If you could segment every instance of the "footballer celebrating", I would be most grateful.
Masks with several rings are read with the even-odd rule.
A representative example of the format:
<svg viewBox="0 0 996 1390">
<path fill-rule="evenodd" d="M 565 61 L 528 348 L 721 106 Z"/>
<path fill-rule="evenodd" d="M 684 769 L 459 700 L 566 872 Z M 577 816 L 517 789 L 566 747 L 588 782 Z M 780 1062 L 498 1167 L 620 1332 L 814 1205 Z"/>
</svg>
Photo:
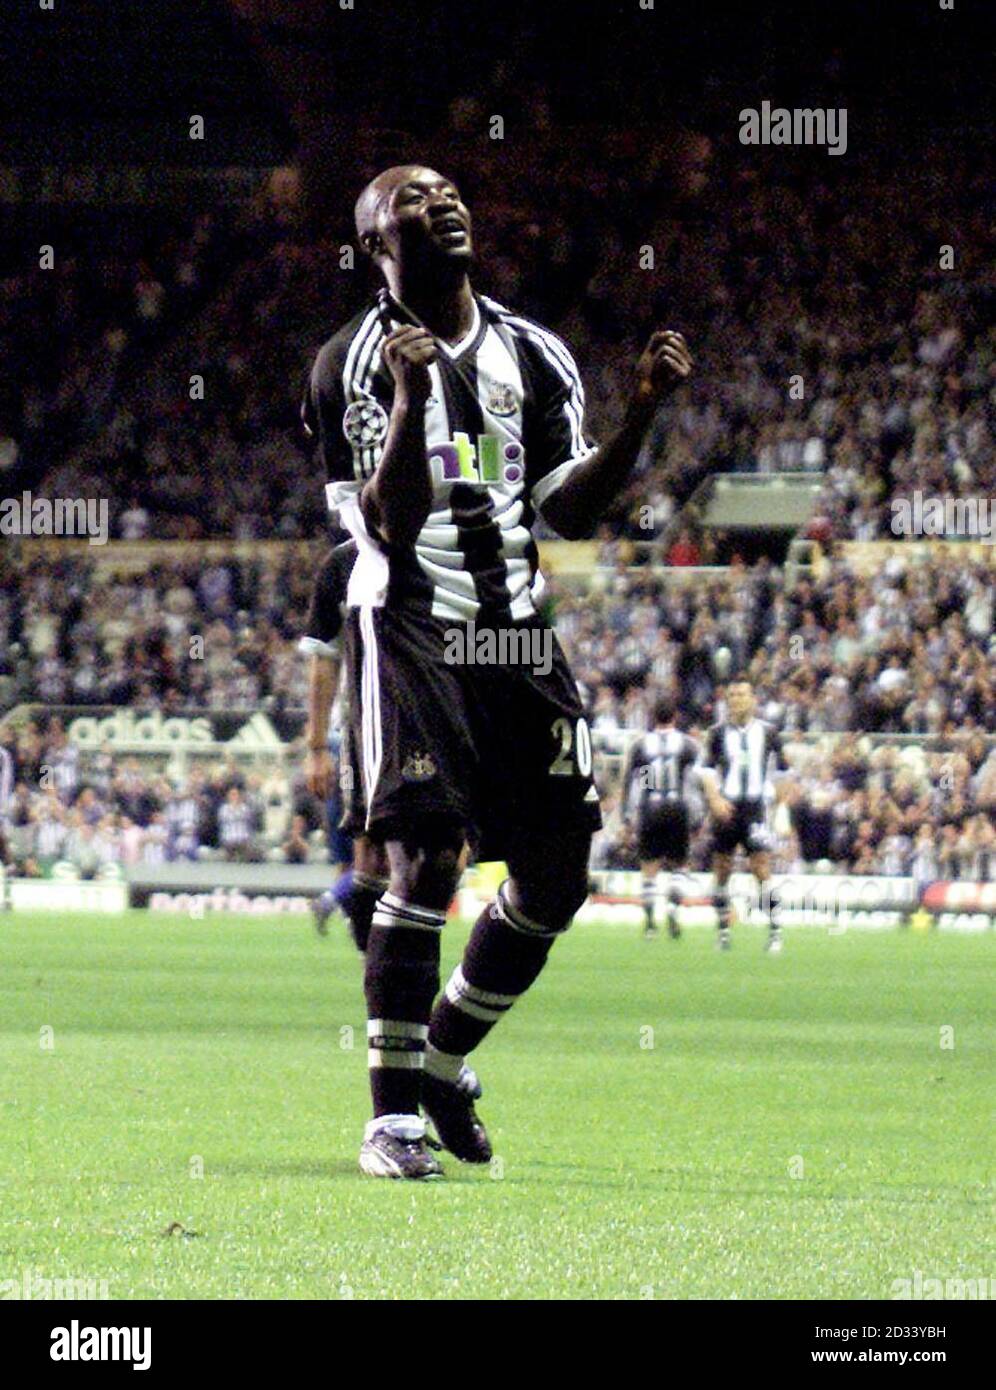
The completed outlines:
<svg viewBox="0 0 996 1390">
<path fill-rule="evenodd" d="M 680 333 L 656 331 L 635 364 L 625 423 L 598 448 L 584 434 L 584 393 L 572 354 L 556 335 L 470 287 L 473 240 L 470 214 L 453 182 L 429 168 L 408 165 L 385 170 L 364 189 L 356 205 L 357 238 L 386 281 L 374 301 L 324 345 L 314 364 L 302 411 L 306 427 L 317 437 L 327 476 L 327 503 L 354 537 L 358 552 L 347 583 L 346 670 L 366 834 L 385 848 L 390 883 L 377 902 L 364 958 L 372 1113 L 359 1153 L 366 1174 L 407 1179 L 438 1178 L 443 1170 L 426 1142 L 425 1112 L 443 1147 L 465 1161 L 487 1162 L 491 1148 L 474 1105 L 481 1088 L 465 1060 L 534 981 L 586 895 L 590 836 L 601 820 L 591 773 L 591 743 L 574 680 L 556 640 L 550 670 L 519 663 L 461 665 L 447 659 L 447 633 L 473 622 L 476 633 L 543 629 L 536 605 L 543 586 L 532 528 L 537 513 L 567 539 L 586 535 L 629 478 L 647 426 L 662 397 L 689 376 L 693 361 Z M 438 1001 L 440 933 L 455 887 L 465 839 L 481 857 L 506 861 L 509 876 L 474 925 L 464 955 Z"/>
</svg>

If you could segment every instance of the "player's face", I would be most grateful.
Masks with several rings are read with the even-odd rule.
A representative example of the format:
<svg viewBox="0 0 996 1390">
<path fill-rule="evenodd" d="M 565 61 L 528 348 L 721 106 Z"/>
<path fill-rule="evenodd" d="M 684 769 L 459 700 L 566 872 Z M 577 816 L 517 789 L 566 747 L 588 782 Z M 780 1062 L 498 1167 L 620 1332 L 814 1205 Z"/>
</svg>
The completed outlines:
<svg viewBox="0 0 996 1390">
<path fill-rule="evenodd" d="M 471 216 L 453 182 L 429 168 L 414 170 L 393 188 L 385 202 L 381 220 L 381 234 L 388 248 L 401 264 L 424 262 L 469 262 L 473 253 Z"/>
<path fill-rule="evenodd" d="M 731 718 L 737 723 L 744 723 L 749 719 L 753 711 L 754 699 L 751 687 L 745 684 L 736 684 L 730 687 L 728 694 L 728 701 Z"/>
</svg>

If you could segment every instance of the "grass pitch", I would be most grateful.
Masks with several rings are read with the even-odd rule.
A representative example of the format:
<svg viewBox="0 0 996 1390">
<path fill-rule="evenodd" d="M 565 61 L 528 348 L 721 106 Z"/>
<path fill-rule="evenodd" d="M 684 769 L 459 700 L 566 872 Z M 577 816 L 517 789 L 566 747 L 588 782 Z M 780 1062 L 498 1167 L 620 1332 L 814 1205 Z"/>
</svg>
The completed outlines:
<svg viewBox="0 0 996 1390">
<path fill-rule="evenodd" d="M 645 943 L 634 928 L 578 926 L 556 946 L 546 973 L 474 1057 L 486 1090 L 481 1107 L 499 1160 L 488 1170 L 446 1159 L 447 1181 L 423 1186 L 365 1179 L 355 1166 L 367 1105 L 360 964 L 341 927 L 320 941 L 306 920 L 165 918 L 134 912 L 118 918 L 0 917 L 0 1278 L 105 1278 L 112 1298 L 889 1298 L 894 1279 L 996 1275 L 992 1244 L 991 1105 L 993 938 L 790 929 L 782 957 L 766 958 L 759 929 L 739 928 L 731 954 L 716 953 L 710 930 Z M 453 924 L 444 933 L 444 969 L 456 960 L 467 931 Z"/>
</svg>

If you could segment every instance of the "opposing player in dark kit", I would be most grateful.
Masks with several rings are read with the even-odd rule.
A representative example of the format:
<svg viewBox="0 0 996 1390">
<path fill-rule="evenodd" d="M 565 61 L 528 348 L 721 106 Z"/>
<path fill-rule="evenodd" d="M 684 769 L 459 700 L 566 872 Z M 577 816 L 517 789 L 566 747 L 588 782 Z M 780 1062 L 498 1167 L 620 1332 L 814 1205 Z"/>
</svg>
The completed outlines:
<svg viewBox="0 0 996 1390">
<path fill-rule="evenodd" d="M 536 979 L 553 944 L 586 897 L 590 836 L 601 820 L 592 779 L 590 736 L 567 660 L 535 609 L 542 583 L 531 529 L 537 510 L 568 539 L 586 534 L 629 478 L 643 435 L 662 395 L 689 376 L 692 360 L 680 334 L 657 331 L 634 366 L 631 396 L 622 429 L 599 448 L 583 432 L 584 395 L 574 358 L 555 334 L 470 289 L 471 217 L 453 183 L 428 167 L 405 166 L 384 171 L 363 190 L 356 207 L 357 237 L 387 282 L 385 290 L 320 350 L 312 371 L 302 415 L 317 438 L 328 477 L 327 500 L 356 540 L 358 555 L 348 581 L 347 668 L 367 833 L 385 846 L 391 879 L 375 910 L 364 963 L 373 1115 L 361 1143 L 360 1169 L 377 1177 L 430 1178 L 443 1171 L 426 1143 L 423 1107 L 444 1146 L 466 1161 L 485 1161 L 492 1151 L 473 1104 L 481 1090 L 464 1060 Z M 439 998 L 439 936 L 466 837 L 484 858 L 505 859 L 510 875 L 474 926 L 464 956 Z M 455 664 L 447 660 L 447 633 L 470 624 L 497 637 L 543 635 L 551 663 Z"/>
<path fill-rule="evenodd" d="M 674 878 L 687 866 L 689 850 L 689 812 L 686 796 L 686 775 L 698 762 L 701 753 L 695 741 L 674 726 L 676 710 L 673 699 L 661 698 L 654 709 L 654 728 L 634 739 L 628 750 L 623 774 L 624 813 L 628 821 L 635 822 L 641 875 L 641 895 L 645 918 L 644 935 L 649 938 L 657 935 L 654 914 L 660 870 L 665 866 L 671 877 L 663 902 L 663 915 L 671 938 L 681 935 L 675 912 L 683 897 Z"/>
<path fill-rule="evenodd" d="M 771 838 L 767 820 L 773 779 L 789 769 L 778 730 L 754 716 L 755 700 L 750 681 L 731 683 L 727 693 L 729 718 L 708 730 L 699 778 L 714 820 L 712 858 L 718 926 L 718 946 L 723 950 L 731 948 L 731 912 L 728 885 L 736 850 L 741 846 L 746 852 L 762 898 L 771 874 Z M 766 948 L 772 955 L 782 951 L 781 928 L 774 908 Z"/>
</svg>

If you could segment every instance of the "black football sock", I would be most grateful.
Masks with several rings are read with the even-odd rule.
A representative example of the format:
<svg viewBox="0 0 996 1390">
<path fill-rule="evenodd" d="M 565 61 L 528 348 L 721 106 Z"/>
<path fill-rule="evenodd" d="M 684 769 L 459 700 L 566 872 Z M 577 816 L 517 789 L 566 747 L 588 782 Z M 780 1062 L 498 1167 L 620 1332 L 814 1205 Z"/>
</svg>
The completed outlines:
<svg viewBox="0 0 996 1390">
<path fill-rule="evenodd" d="M 373 916 L 378 900 L 387 888 L 387 880 L 371 877 L 355 870 L 352 876 L 352 883 L 341 904 L 350 926 L 350 931 L 357 948 L 362 952 L 366 951 Z"/>
<path fill-rule="evenodd" d="M 367 943 L 364 981 L 368 1015 L 368 1062 L 374 1116 L 417 1114 L 429 1019 L 439 983 L 440 934 L 445 914 L 408 904 L 386 891 L 377 902 Z"/>
<path fill-rule="evenodd" d="M 431 1016 L 425 1070 L 441 1079 L 456 1081 L 465 1055 L 474 1049 L 539 975 L 558 933 L 532 922 L 508 902 L 506 883 L 502 885 L 496 900 L 487 906 L 474 926 L 462 960 L 453 973 Z"/>
<path fill-rule="evenodd" d="M 714 904 L 718 918 L 718 926 L 720 931 L 729 931 L 731 925 L 732 915 L 728 886 L 725 884 L 716 888 L 714 895 Z"/>
<path fill-rule="evenodd" d="M 646 928 L 649 932 L 654 929 L 654 903 L 656 882 L 653 877 L 643 876 L 641 883 L 641 894 Z"/>
</svg>

